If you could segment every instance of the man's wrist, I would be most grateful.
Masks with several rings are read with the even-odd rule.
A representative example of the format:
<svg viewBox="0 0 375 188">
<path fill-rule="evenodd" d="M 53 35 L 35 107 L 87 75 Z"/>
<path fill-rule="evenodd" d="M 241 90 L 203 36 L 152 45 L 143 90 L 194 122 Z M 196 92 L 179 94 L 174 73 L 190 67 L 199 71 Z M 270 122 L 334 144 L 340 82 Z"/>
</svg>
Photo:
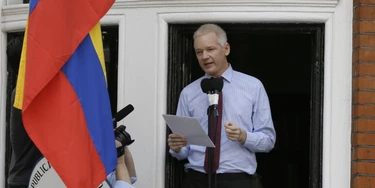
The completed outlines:
<svg viewBox="0 0 375 188">
<path fill-rule="evenodd" d="M 241 144 L 245 144 L 247 138 L 247 134 L 245 130 L 244 132 L 244 130 L 240 129 L 240 134 L 239 141 Z"/>
<path fill-rule="evenodd" d="M 121 158 L 118 158 L 118 165 L 117 163 L 118 167 L 120 165 L 126 165 L 125 161 L 123 157 L 119 157 Z"/>
<path fill-rule="evenodd" d="M 117 156 L 118 158 L 124 155 L 125 151 L 124 147 L 122 146 L 120 146 L 116 148 L 117 152 Z"/>
<path fill-rule="evenodd" d="M 175 153 L 180 153 L 181 149 L 181 148 L 177 151 L 171 148 L 171 150 Z"/>
</svg>

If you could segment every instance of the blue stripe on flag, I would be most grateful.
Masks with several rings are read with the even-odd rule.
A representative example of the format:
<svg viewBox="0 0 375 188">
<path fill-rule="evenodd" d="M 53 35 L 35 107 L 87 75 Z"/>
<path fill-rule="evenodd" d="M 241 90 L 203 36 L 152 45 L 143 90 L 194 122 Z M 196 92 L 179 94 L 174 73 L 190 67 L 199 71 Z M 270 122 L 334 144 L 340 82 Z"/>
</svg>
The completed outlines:
<svg viewBox="0 0 375 188">
<path fill-rule="evenodd" d="M 75 90 L 80 101 L 84 112 L 89 132 L 95 146 L 105 167 L 107 175 L 114 170 L 117 164 L 117 157 L 116 152 L 112 118 L 109 98 L 103 71 L 99 60 L 91 40 L 90 35 L 87 35 L 72 56 L 64 66 L 62 69 Z"/>
<path fill-rule="evenodd" d="M 29 14 L 31 14 L 36 6 L 38 4 L 39 0 L 30 0 L 29 2 L 29 6 L 30 10 L 29 8 Z"/>
</svg>

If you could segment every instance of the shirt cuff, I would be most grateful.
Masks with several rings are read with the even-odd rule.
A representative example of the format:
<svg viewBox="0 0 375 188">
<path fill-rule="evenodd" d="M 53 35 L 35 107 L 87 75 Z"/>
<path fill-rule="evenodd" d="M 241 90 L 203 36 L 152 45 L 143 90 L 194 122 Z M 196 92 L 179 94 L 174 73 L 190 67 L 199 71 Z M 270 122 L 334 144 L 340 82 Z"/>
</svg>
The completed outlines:
<svg viewBox="0 0 375 188">
<path fill-rule="evenodd" d="M 116 182 L 114 188 L 135 188 L 133 186 L 124 181 L 119 180 L 117 181 Z"/>
<path fill-rule="evenodd" d="M 246 132 L 247 136 L 245 143 L 243 145 L 251 151 L 254 151 L 255 146 L 258 145 L 259 139 L 258 137 L 260 136 L 257 134 L 252 133 L 248 132 Z"/>
<path fill-rule="evenodd" d="M 188 148 L 184 147 L 182 148 L 181 148 L 180 152 L 175 152 L 171 149 L 170 148 L 169 152 L 171 155 L 179 160 L 182 160 L 187 158 L 187 149 Z"/>
<path fill-rule="evenodd" d="M 131 183 L 133 184 L 137 181 L 137 177 L 130 177 Z"/>
</svg>

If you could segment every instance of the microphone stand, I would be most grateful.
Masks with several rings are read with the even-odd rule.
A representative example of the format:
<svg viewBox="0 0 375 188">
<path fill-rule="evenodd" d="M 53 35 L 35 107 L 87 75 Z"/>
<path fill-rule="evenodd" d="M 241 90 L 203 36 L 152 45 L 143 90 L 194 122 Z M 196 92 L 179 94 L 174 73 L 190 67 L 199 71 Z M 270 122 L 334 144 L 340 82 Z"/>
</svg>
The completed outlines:
<svg viewBox="0 0 375 188">
<path fill-rule="evenodd" d="M 216 138 L 217 127 L 218 117 L 218 105 L 213 105 L 209 106 L 207 111 L 208 119 L 208 132 L 212 134 L 213 134 L 213 140 L 212 140 L 215 144 Z M 216 172 L 214 172 L 214 179 L 215 181 L 213 186 L 212 182 L 212 172 L 211 168 L 214 164 L 215 160 L 215 157 L 214 152 L 216 148 L 208 148 L 208 170 L 207 174 L 208 180 L 208 188 L 216 188 Z M 212 126 L 216 128 L 214 130 L 210 130 Z"/>
<path fill-rule="evenodd" d="M 220 96 L 221 95 L 219 95 L 223 87 L 224 83 L 223 84 L 223 80 L 224 79 L 211 77 L 210 79 L 206 78 L 202 79 L 201 83 L 201 87 L 203 92 L 208 94 L 209 104 L 209 106 L 207 110 L 208 120 L 208 134 L 210 137 L 212 133 L 212 137 L 213 141 L 216 144 L 220 144 L 220 142 L 216 143 L 217 129 L 217 122 L 219 122 L 218 100 Z M 217 181 L 216 171 L 212 173 L 211 166 L 217 163 L 212 163 L 217 161 L 215 159 L 215 154 L 214 152 L 216 151 L 217 147 L 215 148 L 206 148 L 207 154 L 207 160 L 208 158 L 207 165 L 208 169 L 207 170 L 208 184 L 208 188 L 212 188 L 212 178 L 214 173 L 215 182 L 214 187 L 216 188 L 216 179 Z M 213 96 L 210 94 L 214 94 Z M 218 96 L 215 95 L 217 94 Z"/>
</svg>

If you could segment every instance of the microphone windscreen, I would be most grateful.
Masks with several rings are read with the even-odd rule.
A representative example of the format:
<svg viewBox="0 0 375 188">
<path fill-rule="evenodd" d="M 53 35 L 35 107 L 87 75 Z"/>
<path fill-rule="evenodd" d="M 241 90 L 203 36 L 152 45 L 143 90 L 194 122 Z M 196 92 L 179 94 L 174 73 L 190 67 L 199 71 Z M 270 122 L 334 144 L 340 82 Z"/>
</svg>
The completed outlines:
<svg viewBox="0 0 375 188">
<path fill-rule="evenodd" d="M 220 78 L 215 78 L 211 77 L 210 79 L 212 87 L 212 90 L 218 90 L 216 91 L 221 92 L 224 82 L 223 84 L 223 80 L 220 76 Z"/>
<path fill-rule="evenodd" d="M 133 105 L 130 104 L 128 105 L 122 109 L 116 114 L 114 118 L 117 122 L 123 119 L 124 118 L 134 110 L 134 109 Z"/>
<path fill-rule="evenodd" d="M 207 92 L 211 91 L 212 87 L 211 88 L 211 83 L 210 79 L 206 78 L 204 78 L 203 80 L 202 78 L 201 84 L 201 88 L 204 93 L 209 93 Z"/>
</svg>

